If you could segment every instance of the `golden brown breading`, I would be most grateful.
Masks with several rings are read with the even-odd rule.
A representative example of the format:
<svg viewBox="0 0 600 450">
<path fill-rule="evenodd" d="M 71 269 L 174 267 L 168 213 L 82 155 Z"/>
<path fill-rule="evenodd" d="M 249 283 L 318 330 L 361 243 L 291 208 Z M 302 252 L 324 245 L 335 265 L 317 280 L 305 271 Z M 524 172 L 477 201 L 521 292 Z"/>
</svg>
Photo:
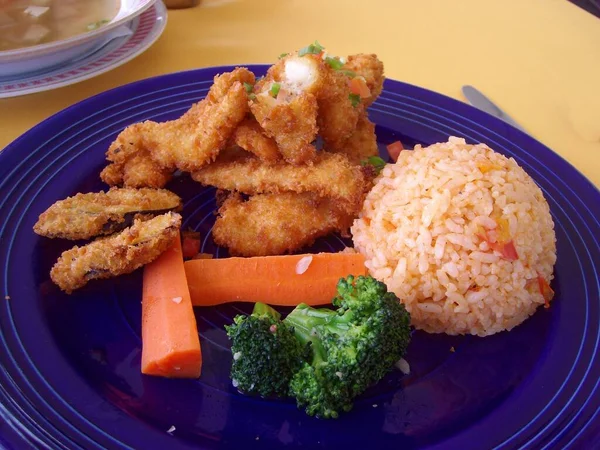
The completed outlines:
<svg viewBox="0 0 600 450">
<path fill-rule="evenodd" d="M 237 82 L 242 83 L 247 83 L 251 85 L 255 83 L 255 76 L 251 71 L 244 67 L 237 67 L 232 71 L 221 74 L 214 77 L 213 84 L 208 93 L 206 98 L 209 103 L 216 103 L 226 96 L 227 93 Z"/>
<path fill-rule="evenodd" d="M 383 63 L 379 60 L 375 54 L 359 54 L 349 56 L 343 69 L 351 71 L 364 78 L 371 93 L 370 97 L 362 100 L 365 105 L 368 106 L 373 103 L 382 92 L 384 80 L 384 68 Z"/>
<path fill-rule="evenodd" d="M 281 155 L 275 141 L 271 138 L 266 136 L 257 121 L 253 118 L 244 120 L 233 133 L 232 140 L 235 144 L 247 151 L 255 155 L 262 160 L 267 161 L 277 161 L 281 159 Z"/>
<path fill-rule="evenodd" d="M 181 200 L 177 195 L 167 190 L 120 188 L 113 188 L 106 192 L 79 194 L 56 202 L 40 215 L 38 220 L 34 227 L 34 232 L 40 235 L 52 238 L 77 239 L 86 239 L 101 235 L 109 235 L 130 225 L 139 214 L 143 214 L 145 218 L 171 211 L 179 211 L 182 205 Z"/>
<path fill-rule="evenodd" d="M 352 214 L 359 211 L 363 200 L 364 177 L 360 167 L 350 163 L 345 155 L 322 152 L 318 154 L 313 164 L 309 165 L 297 166 L 290 165 L 283 162 L 275 163 L 266 163 L 253 156 L 239 152 L 227 152 L 222 155 L 213 163 L 193 173 L 192 178 L 200 183 L 231 191 L 237 191 L 251 195 L 262 193 L 305 192 L 311 192 L 321 197 L 329 197 L 338 201 L 340 207 Z"/>
<path fill-rule="evenodd" d="M 327 73 L 330 69 L 321 58 L 315 55 L 307 55 L 300 57 L 296 53 L 292 53 L 278 60 L 274 65 L 270 67 L 264 80 L 266 82 L 276 82 L 281 83 L 283 90 L 294 94 L 298 94 L 303 92 L 315 95 L 322 89 L 327 79 Z"/>
<path fill-rule="evenodd" d="M 352 163 L 359 164 L 371 156 L 378 156 L 378 150 L 375 132 L 375 125 L 369 121 L 367 115 L 363 113 L 359 118 L 355 131 L 345 143 L 342 149 L 338 149 L 336 152 L 345 154 Z"/>
<path fill-rule="evenodd" d="M 145 122 L 143 130 L 135 130 L 135 132 L 142 134 L 145 148 L 149 150 L 153 158 L 164 167 L 175 168 L 185 171 L 195 170 L 208 163 L 212 162 L 219 152 L 226 144 L 236 127 L 244 118 L 248 110 L 248 97 L 244 86 L 239 82 L 235 82 L 222 98 L 218 101 L 213 103 L 204 100 L 208 104 L 203 108 L 198 108 L 195 113 L 186 114 L 177 120 L 163 123 Z"/>
<path fill-rule="evenodd" d="M 360 103 L 354 107 L 349 97 L 351 93 L 348 83 L 348 79 L 342 72 L 331 69 L 328 72 L 327 82 L 317 95 L 318 105 L 318 117 L 317 121 L 320 135 L 323 139 L 326 148 L 336 151 L 342 151 L 345 143 L 355 130 L 359 116 L 363 113 L 364 105 Z"/>
<path fill-rule="evenodd" d="M 217 76 L 206 98 L 194 105 L 178 119 L 160 123 L 149 121 L 134 124 L 123 130 L 111 145 L 107 153 L 107 159 L 112 163 L 102 171 L 101 178 L 111 186 L 122 184 L 131 187 L 163 187 L 175 169 L 190 171 L 212 161 L 225 145 L 237 126 L 244 118 L 249 110 L 248 97 L 242 82 L 254 83 L 254 74 L 245 68 L 238 68 L 233 71 Z"/>
<path fill-rule="evenodd" d="M 261 93 L 256 94 L 255 100 L 250 102 L 250 109 L 265 132 L 267 136 L 274 138 L 284 159 L 292 164 L 304 164 L 312 161 L 316 155 L 316 148 L 311 144 L 317 137 L 317 101 L 312 94 L 302 93 L 298 95 L 292 95 L 288 97 L 281 95 L 276 99 L 269 94 L 271 84 L 265 83 L 265 90 Z"/>
<path fill-rule="evenodd" d="M 132 226 L 115 235 L 100 239 L 81 247 L 76 246 L 64 252 L 53 267 L 50 274 L 54 283 L 67 293 L 84 286 L 89 280 L 108 278 L 132 272 L 136 269 L 152 261 L 168 248 L 172 241 L 178 237 L 182 217 L 176 213 L 168 213 L 146 221 L 136 220 Z"/>
<path fill-rule="evenodd" d="M 281 193 L 283 194 L 264 194 L 254 196 L 244 202 L 239 194 L 234 194 L 227 199 L 221 207 L 212 232 L 215 243 L 228 248 L 231 255 L 251 257 L 256 256 L 277 255 L 295 251 L 312 244 L 316 238 L 338 231 L 346 233 L 353 221 L 353 217 L 336 209 L 334 201 L 320 198 L 312 194 Z"/>
<path fill-rule="evenodd" d="M 123 186 L 135 188 L 141 187 L 158 188 L 164 187 L 171 179 L 173 170 L 164 168 L 154 161 L 147 150 L 141 149 L 134 144 L 126 143 L 110 148 L 107 154 L 109 160 L 118 160 L 118 162 L 112 162 L 103 169 L 100 176 L 103 181 L 110 186 Z M 115 153 L 120 156 L 113 155 Z"/>
</svg>

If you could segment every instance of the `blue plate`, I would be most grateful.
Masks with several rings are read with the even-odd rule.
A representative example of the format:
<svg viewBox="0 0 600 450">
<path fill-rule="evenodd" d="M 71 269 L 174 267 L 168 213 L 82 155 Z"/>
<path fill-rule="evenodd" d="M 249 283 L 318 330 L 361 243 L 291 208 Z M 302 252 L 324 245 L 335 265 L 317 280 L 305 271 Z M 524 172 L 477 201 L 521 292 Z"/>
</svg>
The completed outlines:
<svg viewBox="0 0 600 450">
<path fill-rule="evenodd" d="M 20 137 L 0 154 L 0 279 L 4 300 L 0 300 L 0 445 L 10 448 L 108 449 L 269 448 L 406 448 L 591 448 L 600 446 L 599 407 L 600 358 L 597 353 L 599 344 L 600 192 L 563 159 L 530 137 L 492 117 L 453 99 L 396 81 L 386 81 L 384 92 L 370 110 L 382 146 L 399 138 L 406 144 L 443 142 L 451 135 L 486 143 L 503 154 L 514 157 L 544 190 L 556 224 L 558 259 L 553 287 L 557 294 L 549 310 L 542 309 L 516 329 L 486 338 L 431 335 L 416 331 L 407 356 L 412 372 L 406 377 L 396 370 L 357 400 L 354 409 L 337 420 L 325 421 L 308 417 L 290 401 L 270 401 L 243 396 L 232 387 L 228 377 L 230 354 L 223 326 L 248 305 L 234 304 L 196 310 L 205 364 L 200 380 L 167 380 L 140 375 L 140 271 L 117 279 L 94 282 L 70 296 L 62 294 L 49 280 L 49 268 L 70 243 L 37 237 L 31 230 L 37 218 L 52 202 L 76 193 L 104 189 L 99 177 L 108 145 L 127 124 L 147 119 L 161 121 L 176 118 L 207 93 L 214 75 L 232 68 L 220 67 L 173 74 L 141 81 L 95 96 L 53 116 Z M 210 240 L 215 193 L 182 176 L 168 186 L 185 199 L 184 224 L 204 233 L 203 250 L 223 256 Z M 335 249 L 344 244 L 333 236 L 316 244 L 319 249 Z M 251 66 L 258 75 L 264 73 L 267 66 Z"/>
</svg>

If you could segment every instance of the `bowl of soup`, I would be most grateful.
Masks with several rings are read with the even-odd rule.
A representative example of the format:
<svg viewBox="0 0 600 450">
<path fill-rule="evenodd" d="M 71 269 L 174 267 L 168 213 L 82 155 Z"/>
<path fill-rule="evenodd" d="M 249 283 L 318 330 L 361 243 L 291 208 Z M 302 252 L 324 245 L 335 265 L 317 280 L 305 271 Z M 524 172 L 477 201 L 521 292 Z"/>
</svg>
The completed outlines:
<svg viewBox="0 0 600 450">
<path fill-rule="evenodd" d="M 14 77 L 25 73 L 38 71 L 63 64 L 106 43 L 118 30 L 152 5 L 156 0 L 0 0 L 0 77 Z"/>
</svg>

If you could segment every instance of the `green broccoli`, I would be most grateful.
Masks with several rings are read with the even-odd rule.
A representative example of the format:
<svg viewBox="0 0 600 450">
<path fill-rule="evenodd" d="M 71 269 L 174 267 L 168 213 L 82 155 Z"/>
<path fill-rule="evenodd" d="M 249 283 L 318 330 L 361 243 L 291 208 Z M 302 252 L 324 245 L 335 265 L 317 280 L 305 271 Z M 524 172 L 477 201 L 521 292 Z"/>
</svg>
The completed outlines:
<svg viewBox="0 0 600 450">
<path fill-rule="evenodd" d="M 280 314 L 268 305 L 261 303 L 256 303 L 251 316 L 241 315 L 235 316 L 233 324 L 225 327 L 232 344 L 233 361 L 231 371 L 232 383 L 241 391 L 248 394 L 257 394 L 264 397 L 284 397 L 288 395 L 290 379 L 300 367 L 306 350 L 295 337 L 293 328 L 280 320 Z"/>
<path fill-rule="evenodd" d="M 384 284 L 371 277 L 349 277 L 338 281 L 338 296 L 332 301 L 337 310 L 315 309 L 303 304 L 295 308 L 283 321 L 292 326 L 299 341 L 304 344 L 310 343 L 312 355 L 293 376 L 290 383 L 290 394 L 296 398 L 299 407 L 305 407 L 307 414 L 325 418 L 337 418 L 340 412 L 351 410 L 355 397 L 380 380 L 404 354 L 410 341 L 410 315 L 394 294 L 389 292 Z"/>
</svg>

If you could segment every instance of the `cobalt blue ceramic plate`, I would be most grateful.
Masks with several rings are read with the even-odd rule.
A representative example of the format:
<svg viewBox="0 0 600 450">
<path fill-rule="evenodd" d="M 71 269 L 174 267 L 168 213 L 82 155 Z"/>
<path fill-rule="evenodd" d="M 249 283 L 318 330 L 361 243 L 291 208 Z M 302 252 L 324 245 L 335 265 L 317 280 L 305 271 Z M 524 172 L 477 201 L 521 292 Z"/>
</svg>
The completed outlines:
<svg viewBox="0 0 600 450">
<path fill-rule="evenodd" d="M 558 256 L 552 308 L 540 311 L 516 329 L 486 338 L 415 334 L 407 356 L 412 372 L 405 377 L 397 370 L 358 399 L 353 410 L 339 419 L 326 421 L 308 417 L 290 401 L 270 401 L 239 395 L 229 381 L 230 354 L 223 326 L 247 306 L 235 304 L 196 310 L 204 357 L 203 375 L 199 380 L 167 380 L 140 375 L 140 271 L 114 280 L 93 283 L 67 297 L 49 280 L 49 268 L 69 243 L 37 237 L 31 230 L 39 214 L 58 198 L 105 188 L 99 180 L 105 151 L 118 132 L 131 123 L 147 119 L 161 121 L 176 118 L 207 93 L 214 75 L 232 68 L 219 67 L 167 75 L 135 83 L 95 96 L 51 117 L 16 140 L 0 154 L 0 281 L 4 300 L 0 299 L 0 444 L 9 448 L 100 449 L 279 448 L 426 448 L 463 449 L 476 448 L 599 448 L 599 342 L 600 192 L 569 164 L 535 140 L 489 115 L 442 95 L 395 81 L 387 81 L 382 95 L 370 110 L 381 145 L 400 139 L 407 144 L 443 142 L 451 135 L 464 137 L 471 142 L 483 142 L 518 161 L 545 191 L 556 225 Z M 223 255 L 210 240 L 215 194 L 182 176 L 168 186 L 185 199 L 185 225 L 202 231 L 204 251 Z M 318 242 L 320 249 L 339 249 L 343 242 L 334 237 Z M 266 66 L 252 66 L 257 74 L 264 73 Z"/>
</svg>

